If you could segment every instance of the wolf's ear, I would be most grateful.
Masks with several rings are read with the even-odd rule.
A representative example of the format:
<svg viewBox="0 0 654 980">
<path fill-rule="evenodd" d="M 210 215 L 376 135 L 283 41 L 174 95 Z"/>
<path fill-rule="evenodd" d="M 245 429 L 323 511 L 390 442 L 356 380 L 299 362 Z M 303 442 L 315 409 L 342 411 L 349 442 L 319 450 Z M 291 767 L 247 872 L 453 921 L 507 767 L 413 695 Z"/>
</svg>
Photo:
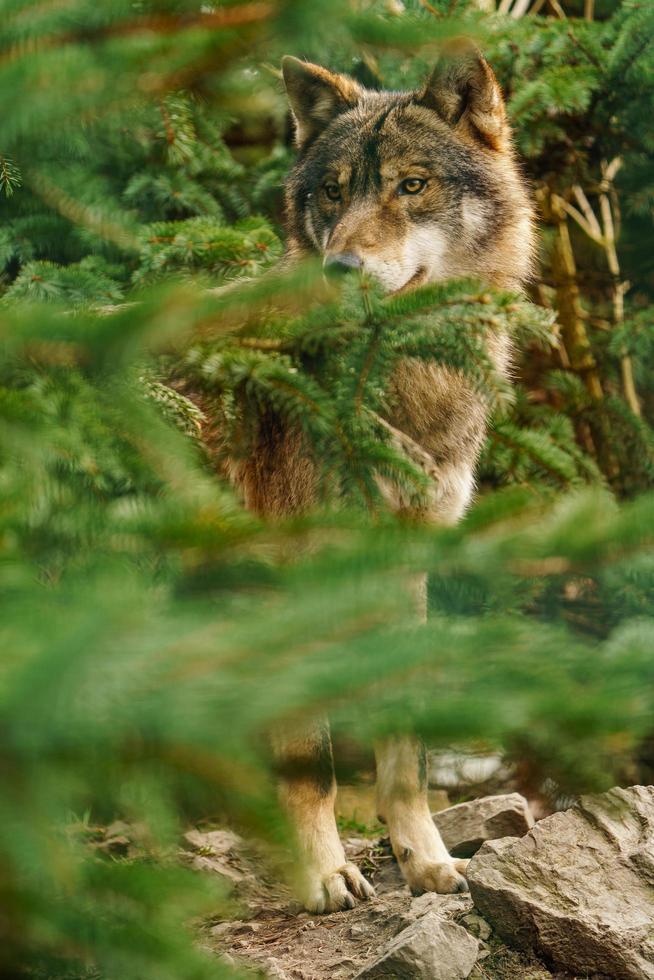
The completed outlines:
<svg viewBox="0 0 654 980">
<path fill-rule="evenodd" d="M 364 90 L 353 80 L 346 76 L 333 73 L 319 66 L 301 61 L 291 56 L 285 56 L 282 60 L 282 69 L 284 81 L 290 105 L 296 124 L 296 143 L 300 147 L 319 134 L 334 117 L 346 109 L 354 106 Z"/>
<path fill-rule="evenodd" d="M 490 66 L 473 43 L 459 40 L 450 44 L 432 74 L 417 101 L 438 113 L 443 120 L 497 150 L 502 149 L 506 144 L 509 132 L 501 89 Z"/>
</svg>

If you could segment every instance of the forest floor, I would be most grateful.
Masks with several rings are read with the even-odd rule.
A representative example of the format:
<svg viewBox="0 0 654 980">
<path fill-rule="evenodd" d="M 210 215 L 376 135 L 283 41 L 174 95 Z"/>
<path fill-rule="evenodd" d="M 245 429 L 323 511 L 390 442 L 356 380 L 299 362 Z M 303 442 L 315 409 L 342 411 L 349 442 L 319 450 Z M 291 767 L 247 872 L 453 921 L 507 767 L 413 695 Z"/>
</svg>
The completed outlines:
<svg viewBox="0 0 654 980">
<path fill-rule="evenodd" d="M 310 915 L 298 908 L 285 888 L 267 879 L 265 866 L 260 865 L 256 855 L 239 851 L 238 839 L 229 834 L 229 851 L 210 857 L 214 834 L 194 832 L 195 847 L 202 850 L 200 866 L 208 870 L 214 861 L 218 862 L 220 873 L 224 873 L 226 862 L 235 876 L 234 891 L 243 913 L 239 920 L 206 925 L 202 941 L 203 945 L 228 958 L 233 964 L 251 967 L 262 976 L 287 980 L 349 980 L 377 956 L 382 948 L 410 922 L 413 899 L 403 881 L 385 839 L 344 838 L 347 856 L 358 864 L 375 887 L 376 897 L 348 911 L 321 916 Z M 536 961 L 511 950 L 491 936 L 482 946 L 482 956 L 473 970 L 470 980 L 548 980 L 555 976 Z M 465 926 L 473 905 L 469 896 L 439 896 L 443 914 Z M 218 844 L 225 843 L 224 832 L 218 831 Z"/>
<path fill-rule="evenodd" d="M 248 968 L 256 975 L 284 980 L 350 980 L 378 956 L 385 945 L 414 919 L 416 903 L 403 881 L 386 838 L 375 833 L 375 827 L 359 826 L 357 835 L 342 817 L 341 825 L 349 826 L 342 834 L 348 858 L 356 862 L 375 887 L 376 897 L 348 911 L 321 916 L 309 915 L 296 904 L 262 855 L 230 831 L 197 829 L 186 835 L 187 859 L 199 871 L 219 873 L 231 881 L 239 917 L 233 921 L 208 922 L 203 926 L 201 944 L 236 965 Z M 493 936 L 484 920 L 472 912 L 472 901 L 468 895 L 434 897 L 439 913 L 462 925 L 480 939 L 480 957 L 470 976 L 474 980 L 561 980 L 568 975 L 551 973 L 540 962 L 513 951 Z"/>
</svg>

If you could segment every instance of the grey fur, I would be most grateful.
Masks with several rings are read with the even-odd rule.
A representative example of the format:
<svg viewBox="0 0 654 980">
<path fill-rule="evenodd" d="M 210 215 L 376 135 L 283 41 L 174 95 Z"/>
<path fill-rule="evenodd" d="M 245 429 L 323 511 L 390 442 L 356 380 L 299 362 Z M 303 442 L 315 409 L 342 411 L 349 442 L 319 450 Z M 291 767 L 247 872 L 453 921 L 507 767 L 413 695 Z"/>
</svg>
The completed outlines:
<svg viewBox="0 0 654 980">
<path fill-rule="evenodd" d="M 439 64 L 422 91 L 405 93 L 367 91 L 349 78 L 290 58 L 284 59 L 284 74 L 297 126 L 298 158 L 286 184 L 288 246 L 291 257 L 318 252 L 329 261 L 362 266 L 391 291 L 438 279 L 473 276 L 499 286 L 518 289 L 530 273 L 532 257 L 532 208 L 514 156 L 500 90 L 489 65 L 467 44 Z M 398 367 L 390 396 L 394 409 L 388 423 L 430 456 L 434 489 L 425 517 L 448 524 L 459 519 L 469 502 L 473 484 L 473 472 L 485 434 L 487 410 L 483 401 L 460 374 L 431 364 L 406 361 Z M 507 371 L 510 353 L 507 338 L 496 338 L 488 352 L 500 372 Z M 403 181 L 414 176 L 426 185 L 414 196 L 402 192 Z M 389 504 L 398 509 L 405 503 L 388 487 Z"/>
</svg>

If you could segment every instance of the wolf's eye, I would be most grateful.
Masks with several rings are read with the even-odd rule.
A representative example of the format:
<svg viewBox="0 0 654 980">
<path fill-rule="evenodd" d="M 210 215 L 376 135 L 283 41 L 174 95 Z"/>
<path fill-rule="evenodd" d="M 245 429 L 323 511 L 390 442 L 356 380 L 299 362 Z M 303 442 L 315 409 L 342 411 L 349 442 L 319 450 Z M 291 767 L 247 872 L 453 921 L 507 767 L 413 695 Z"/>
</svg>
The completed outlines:
<svg viewBox="0 0 654 980">
<path fill-rule="evenodd" d="M 414 195 L 420 193 L 426 185 L 427 181 L 424 179 L 415 177 L 417 178 L 408 178 L 402 181 L 399 186 L 398 191 L 399 195 Z"/>
<path fill-rule="evenodd" d="M 334 201 L 338 201 L 341 197 L 341 193 L 339 185 L 333 182 L 329 182 L 324 185 L 324 190 L 326 195 L 329 200 Z"/>
</svg>

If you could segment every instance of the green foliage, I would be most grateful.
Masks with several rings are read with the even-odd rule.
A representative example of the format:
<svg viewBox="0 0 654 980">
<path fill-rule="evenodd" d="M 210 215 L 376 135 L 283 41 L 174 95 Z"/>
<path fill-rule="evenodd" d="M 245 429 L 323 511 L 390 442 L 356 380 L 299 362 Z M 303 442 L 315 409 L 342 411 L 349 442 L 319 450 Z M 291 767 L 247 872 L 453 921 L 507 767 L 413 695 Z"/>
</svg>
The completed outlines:
<svg viewBox="0 0 654 980">
<path fill-rule="evenodd" d="M 423 469 L 396 447 L 383 423 L 393 374 L 401 358 L 426 359 L 463 372 L 489 404 L 502 411 L 512 394 L 485 354 L 485 337 L 499 331 L 541 338 L 549 336 L 551 316 L 509 294 L 492 297 L 473 283 L 449 283 L 417 290 L 402 296 L 383 299 L 366 280 L 347 285 L 343 294 L 293 317 L 267 314 L 258 330 L 190 346 L 185 359 L 171 367 L 179 382 L 186 380 L 209 399 L 212 416 L 221 420 L 223 456 L 241 459 L 257 451 L 258 419 L 280 417 L 305 435 L 308 450 L 318 466 L 326 499 L 339 495 L 375 508 L 383 503 L 378 476 L 392 480 L 413 503 L 421 503 L 428 486 Z"/>
<path fill-rule="evenodd" d="M 194 978 L 233 976 L 236 972 L 194 944 L 199 917 L 230 915 L 229 897 L 215 881 L 180 867 L 176 845 L 187 820 L 211 814 L 275 844 L 286 840 L 266 737 L 274 726 L 329 710 L 335 727 L 361 740 L 406 727 L 440 744 L 479 744 L 515 755 L 567 791 L 608 784 L 629 764 L 652 719 L 653 508 L 652 376 L 651 281 L 654 119 L 650 5 L 623 0 L 593 22 L 485 14 L 467 0 L 368 4 L 353 13 L 349 3 L 224 4 L 6 0 L 0 34 L 2 228 L 0 232 L 0 712 L 3 784 L 0 818 L 3 915 L 0 919 L 0 974 L 13 977 Z M 583 317 L 602 398 L 558 342 L 568 326 L 552 259 L 557 223 L 544 205 L 543 273 L 533 292 L 540 305 L 469 282 L 443 283 L 386 299 L 365 279 L 330 288 L 317 267 L 272 270 L 281 253 L 281 182 L 290 160 L 281 87 L 269 66 L 288 50 L 393 88 L 417 84 L 430 68 L 439 40 L 464 28 L 480 34 L 505 87 L 520 149 L 542 202 L 557 194 L 577 208 L 579 184 L 599 217 L 603 161 L 624 158 L 609 197 L 623 200 L 619 258 L 631 285 L 624 322 L 614 319 L 615 278 L 599 245 L 572 228 Z M 385 514 L 379 475 L 419 505 L 427 487 L 420 463 L 383 422 L 392 371 L 406 357 L 433 360 L 464 373 L 493 407 L 495 421 L 482 459 L 478 502 L 460 528 L 430 529 Z M 258 427 L 273 414 L 296 430 L 319 468 L 323 505 L 314 514 L 266 525 L 244 510 L 222 476 L 225 461 L 252 453 Z M 118 816 L 144 829 L 137 855 L 115 860 L 95 845 L 92 827 Z M 508 331 L 519 353 L 512 388 L 495 375 L 483 350 L 486 336 Z M 412 623 L 407 577 L 429 571 L 431 620 L 418 630 Z M 624 353 L 630 354 L 643 413 L 636 417 L 625 401 L 621 383 Z"/>
<path fill-rule="evenodd" d="M 19 300 L 46 301 L 54 300 L 65 302 L 72 307 L 88 304 L 111 304 L 120 300 L 123 295 L 122 285 L 111 276 L 112 269 L 102 257 L 89 255 L 79 262 L 63 266 L 45 260 L 26 262 L 21 268 L 19 273 L 5 292 L 2 302 L 9 303 Z"/>
<path fill-rule="evenodd" d="M 203 470 L 186 438 L 163 423 L 135 386 L 130 352 L 140 331 L 148 334 L 172 301 L 183 328 L 211 311 L 201 296 L 166 296 L 129 314 L 130 331 L 110 329 L 106 317 L 94 328 L 91 319 L 43 313 L 39 325 L 4 312 L 3 327 L 13 339 L 2 401 L 3 507 L 3 664 L 2 707 L 6 777 L 0 839 L 13 912 L 3 939 L 3 955 L 56 975 L 64 959 L 88 962 L 107 976 L 220 976 L 220 966 L 194 951 L 180 924 L 193 916 L 224 910 L 222 897 L 175 869 L 172 849 L 182 818 L 179 801 L 192 810 L 204 806 L 271 840 L 279 831 L 262 735 L 275 723 L 330 705 L 335 724 L 362 738 L 409 724 L 431 739 L 477 740 L 510 748 L 515 739 L 531 739 L 560 781 L 601 785 L 615 760 L 615 735 L 628 747 L 648 727 L 651 716 L 651 623 L 645 620 L 652 591 L 650 497 L 620 511 L 606 494 L 589 494 L 547 509 L 524 498 L 491 497 L 460 530 L 439 533 L 364 521 L 354 514 L 272 531 L 245 515 Z M 65 815 L 90 808 L 96 821 L 119 814 L 149 827 L 150 843 L 141 857 L 116 863 L 90 847 L 76 820 L 62 833 Z M 435 599 L 432 620 L 423 630 L 406 625 L 408 601 L 401 588 L 408 571 L 432 568 Z M 288 569 L 270 556 L 308 548 L 309 555 Z M 341 541 L 338 549 L 324 543 L 326 528 Z M 431 692 L 445 688 L 449 695 L 436 706 Z M 16 457 L 15 435 L 30 454 Z"/>
<path fill-rule="evenodd" d="M 4 157 L 0 157 L 0 189 L 6 197 L 11 197 L 15 189 L 20 186 L 21 182 L 20 172 L 10 159 Z"/>
<path fill-rule="evenodd" d="M 583 192 L 603 234 L 602 187 L 609 193 L 614 232 L 620 236 L 618 274 L 610 269 L 602 240 L 592 240 L 572 216 L 567 218 L 577 268 L 576 281 L 588 345 L 597 364 L 597 380 L 587 385 L 596 394 L 581 418 L 572 415 L 577 443 L 618 493 L 629 495 L 649 487 L 649 464 L 642 468 L 641 459 L 651 459 L 652 394 L 653 364 L 648 340 L 630 345 L 643 418 L 634 418 L 633 406 L 625 407 L 621 364 L 625 331 L 634 316 L 647 328 L 653 320 L 651 304 L 654 244 L 651 218 L 654 174 L 652 114 L 654 107 L 654 47 L 649 43 L 654 13 L 651 4 L 628 0 L 599 7 L 593 21 L 553 16 L 480 16 L 475 4 L 458 4 L 455 11 L 446 3 L 408 4 L 409 21 L 421 25 L 427 43 L 444 24 L 443 15 L 455 12 L 460 19 L 457 28 L 477 35 L 503 86 L 518 148 L 524 160 L 545 219 L 537 300 L 559 310 L 563 328 L 574 327 L 570 297 L 563 297 L 569 282 L 555 263 L 557 218 L 551 209 L 553 194 L 580 211 L 578 190 Z M 433 54 L 429 45 L 414 57 L 384 50 L 375 63 L 378 84 L 388 87 L 416 86 L 429 70 Z M 528 387 L 535 390 L 540 404 L 556 414 L 562 410 L 558 390 L 550 387 L 553 366 L 562 367 L 556 352 L 536 378 L 528 360 L 523 361 Z M 613 293 L 619 283 L 625 291 L 627 327 L 616 316 Z M 587 365 L 564 365 L 570 375 L 588 381 Z M 606 184 L 605 171 L 612 161 L 620 161 L 615 177 Z M 581 13 L 580 4 L 563 4 L 570 13 Z M 391 35 L 393 18 L 386 16 L 387 30 Z M 525 423 L 524 411 L 517 421 L 522 429 Z M 604 399 L 595 397 L 601 387 Z M 625 425 L 631 433 L 625 442 Z"/>
<path fill-rule="evenodd" d="M 134 281 L 139 284 L 176 273 L 188 276 L 201 272 L 206 274 L 208 283 L 218 283 L 259 272 L 281 255 L 280 241 L 264 219 L 252 217 L 241 220 L 232 225 L 226 225 L 211 217 L 198 217 L 181 221 L 161 222 L 143 227 L 139 252 L 139 266 L 134 275 Z"/>
</svg>

